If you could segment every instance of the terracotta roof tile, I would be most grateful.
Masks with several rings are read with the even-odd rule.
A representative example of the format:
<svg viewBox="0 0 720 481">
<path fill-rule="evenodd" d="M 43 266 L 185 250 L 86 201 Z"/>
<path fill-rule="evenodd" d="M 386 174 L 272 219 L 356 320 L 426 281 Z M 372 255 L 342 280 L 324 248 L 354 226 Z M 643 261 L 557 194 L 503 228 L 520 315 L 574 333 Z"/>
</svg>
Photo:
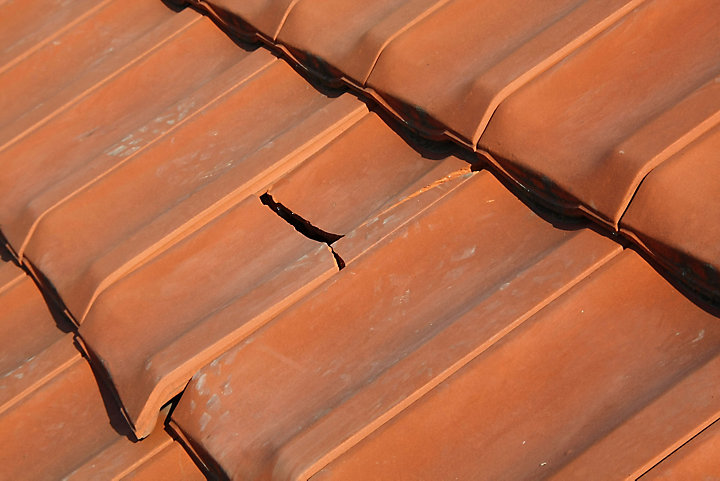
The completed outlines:
<svg viewBox="0 0 720 481">
<path fill-rule="evenodd" d="M 720 72 L 720 49 L 714 48 L 720 41 L 720 4 L 690 1 L 655 0 L 645 3 L 563 61 L 548 70 L 511 96 L 498 107 L 479 145 L 498 158 L 497 163 L 514 178 L 561 208 L 582 210 L 614 228 L 645 174 L 666 158 L 665 150 L 675 151 L 720 120 L 720 92 L 715 81 Z M 684 32 L 676 37 L 666 35 L 669 31 Z"/>
<path fill-rule="evenodd" d="M 123 163 L 111 172 L 88 185 L 45 215 L 36 228 L 24 252 L 29 261 L 50 280 L 77 321 L 81 322 L 95 298 L 108 286 L 149 257 L 196 229 L 282 174 L 333 137 L 334 130 L 362 115 L 365 106 L 351 98 L 329 99 L 311 88 L 284 63 L 274 62 L 267 52 L 259 51 L 246 59 L 244 72 L 235 72 L 236 85 L 217 102 Z"/>
<path fill-rule="evenodd" d="M 247 479 L 369 478 L 618 479 L 712 475 L 716 453 L 720 331 L 714 306 L 720 298 L 720 254 L 714 242 L 718 191 L 715 165 L 720 117 L 718 22 L 714 4 L 660 0 L 554 0 L 545 4 L 472 0 L 191 0 L 226 32 L 191 8 L 174 13 L 161 0 L 0 0 L 0 229 L 19 265 L 0 263 L 0 431 L 9 444 L 0 454 L 0 478 L 17 479 Z M 656 266 L 701 294 L 703 310 L 624 244 L 629 238 Z M 265 43 L 267 50 L 229 39 L 227 34 Z M 566 214 L 586 216 L 597 223 L 591 228 Z"/>
<path fill-rule="evenodd" d="M 187 438 L 212 456 L 233 479 L 273 474 L 279 477 L 307 477 L 446 378 L 619 251 L 613 243 L 587 231 L 569 232 L 554 229 L 529 211 L 486 172 L 478 174 L 388 236 L 384 241 L 251 337 L 196 374 L 172 417 Z"/>
<path fill-rule="evenodd" d="M 720 332 L 717 320 L 688 302 L 632 252 L 626 251 L 513 331 L 423 397 L 324 468 L 313 479 L 362 479 L 438 478 L 538 479 L 633 479 L 719 416 L 720 406 L 714 382 L 720 372 L 717 354 Z"/>
<path fill-rule="evenodd" d="M 339 72 L 349 81 L 363 87 L 381 53 L 388 43 L 412 25 L 444 4 L 448 0 L 373 0 L 362 2 L 343 0 L 323 0 L 314 2 L 299 1 L 290 12 L 276 40 L 298 60 L 307 64 L 319 72 L 332 76 L 334 72 Z"/>
<path fill-rule="evenodd" d="M 102 86 L 93 88 L 84 98 L 56 115 L 49 124 L 37 129 L 18 142 L 0 152 L 0 160 L 5 167 L 0 174 L 1 195 L 0 216 L 4 234 L 21 256 L 30 236 L 40 220 L 74 194 L 87 188 L 89 184 L 127 162 L 131 156 L 165 135 L 185 118 L 196 113 L 233 85 L 240 73 L 234 66 L 249 56 L 214 27 L 210 21 L 185 16 L 182 24 L 195 23 L 184 29 L 175 22 L 170 40 L 130 66 L 125 66 L 122 72 Z M 178 77 L 169 83 L 164 75 L 170 70 Z M 213 48 L 214 55 L 208 56 L 206 48 Z"/>
<path fill-rule="evenodd" d="M 23 113 L 17 117 L 11 116 L 5 119 L 4 125 L 0 131 L 0 149 L 4 149 L 51 121 L 58 115 L 87 97 L 101 86 L 120 76 L 148 54 L 169 42 L 191 24 L 200 21 L 198 17 L 187 13 L 174 16 L 166 16 L 167 21 L 161 23 L 149 32 L 139 38 L 134 44 L 130 43 L 127 49 L 119 49 L 114 55 L 104 51 L 95 53 L 96 64 L 85 65 L 86 69 L 79 74 L 77 81 L 69 83 L 53 95 L 46 97 L 43 102 L 33 103 L 32 99 L 39 101 L 49 94 L 55 89 L 41 89 L 39 94 L 30 95 L 31 102 L 19 102 Z M 46 68 L 59 71 L 53 82 L 61 81 L 69 75 L 63 71 L 64 65 L 55 68 L 47 66 L 47 61 L 41 57 L 45 50 L 39 50 L 37 59 L 35 54 L 17 66 L 21 71 L 27 68 L 33 73 Z M 67 60 L 71 68 L 78 43 L 69 39 L 67 44 L 61 43 L 72 33 L 68 33 L 53 42 L 60 42 L 59 45 L 51 44 L 55 51 L 53 57 L 63 57 L 69 51 Z"/>
<path fill-rule="evenodd" d="M 458 139 L 474 147 L 499 104 L 513 92 L 608 27 L 641 2 L 622 0 L 604 2 L 557 0 L 541 2 L 512 2 L 493 0 L 457 0 L 445 3 L 437 10 L 397 37 L 384 49 L 366 83 L 390 108 L 432 134 L 432 129 L 439 130 L 444 126 Z"/>
<path fill-rule="evenodd" d="M 108 417 L 108 409 L 91 369 L 76 347 L 73 334 L 63 332 L 31 279 L 18 266 L 4 262 L 0 267 L 0 327 L 3 349 L 0 355 L 0 428 L 5 440 L 4 448 L 0 453 L 0 479 L 100 479 L 119 479 L 122 473 L 134 469 L 174 443 L 172 438 L 160 428 L 144 443 L 134 443 L 116 430 L 123 423 L 119 417 Z M 200 473 L 188 455 L 183 452 L 182 462 L 186 469 Z"/>
<path fill-rule="evenodd" d="M 701 288 L 709 298 L 720 299 L 720 246 L 718 242 L 720 219 L 720 168 L 716 158 L 720 150 L 720 126 L 715 128 L 663 163 L 645 178 L 621 222 L 622 230 L 662 262 L 683 281 L 696 288 Z M 716 88 L 720 89 L 720 82 L 716 82 Z"/>
<path fill-rule="evenodd" d="M 337 267 L 328 247 L 306 239 L 266 207 L 255 197 L 251 197 L 183 241 L 115 284 L 99 297 L 78 332 L 107 372 L 117 392 L 135 432 L 142 438 L 152 431 L 157 410 L 182 389 L 195 372 L 320 282 L 336 271 Z"/>
<path fill-rule="evenodd" d="M 717 461 L 720 456 L 720 422 L 716 422 L 680 448 L 639 479 L 643 481 L 670 480 L 685 480 L 698 479 L 711 480 L 720 478 L 720 465 Z"/>
</svg>

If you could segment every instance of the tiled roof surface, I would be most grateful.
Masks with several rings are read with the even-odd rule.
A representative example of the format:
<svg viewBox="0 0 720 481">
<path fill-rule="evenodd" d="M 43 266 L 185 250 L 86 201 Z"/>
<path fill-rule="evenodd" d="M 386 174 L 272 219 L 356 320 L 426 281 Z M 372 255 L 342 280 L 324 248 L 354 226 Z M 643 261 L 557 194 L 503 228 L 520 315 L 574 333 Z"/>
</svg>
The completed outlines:
<svg viewBox="0 0 720 481">
<path fill-rule="evenodd" d="M 0 452 L 1 479 L 559 479 L 690 479 L 718 475 L 720 399 L 720 250 L 716 241 L 720 210 L 717 160 L 720 113 L 720 3 L 660 0 L 519 2 L 474 0 L 315 0 L 191 1 L 197 9 L 170 9 L 159 0 L 0 0 L 0 228 L 9 248 L 0 267 L 0 431 L 7 444 Z"/>
</svg>

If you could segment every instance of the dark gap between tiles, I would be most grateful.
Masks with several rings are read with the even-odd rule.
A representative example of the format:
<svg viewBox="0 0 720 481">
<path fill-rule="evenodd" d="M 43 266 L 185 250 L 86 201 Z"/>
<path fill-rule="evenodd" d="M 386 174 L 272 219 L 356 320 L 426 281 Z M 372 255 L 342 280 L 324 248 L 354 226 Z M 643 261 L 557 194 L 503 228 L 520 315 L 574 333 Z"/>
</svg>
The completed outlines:
<svg viewBox="0 0 720 481">
<path fill-rule="evenodd" d="M 345 261 L 332 249 L 332 244 L 343 237 L 343 235 L 331 233 L 323 230 L 317 227 L 288 208 L 280 203 L 276 202 L 270 194 L 267 192 L 259 197 L 262 204 L 267 206 L 281 218 L 294 227 L 297 232 L 314 241 L 327 244 L 332 253 L 339 270 L 342 270 L 345 266 Z"/>
<path fill-rule="evenodd" d="M 703 433 L 711 428 L 715 425 L 720 423 L 720 417 L 707 426 L 692 436 L 686 441 L 664 457 L 648 469 L 637 478 L 636 477 L 637 481 L 641 481 L 644 477 L 659 465 L 672 456 L 678 451 L 685 446 L 698 437 Z"/>
</svg>

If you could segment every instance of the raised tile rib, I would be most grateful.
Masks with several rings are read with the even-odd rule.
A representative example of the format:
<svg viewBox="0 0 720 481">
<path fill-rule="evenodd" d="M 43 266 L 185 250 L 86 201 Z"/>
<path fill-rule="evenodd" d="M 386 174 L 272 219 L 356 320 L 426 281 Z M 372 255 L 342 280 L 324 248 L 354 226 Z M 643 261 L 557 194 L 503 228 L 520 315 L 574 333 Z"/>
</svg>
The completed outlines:
<svg viewBox="0 0 720 481">
<path fill-rule="evenodd" d="M 206 10 L 221 20 L 227 21 L 229 26 L 234 27 L 234 30 L 246 38 L 256 35 L 265 40 L 271 42 L 275 40 L 287 17 L 299 0 L 188 0 L 189 3 Z M 241 22 L 236 21 L 241 18 Z"/>
<path fill-rule="evenodd" d="M 0 277 L 2 281 L 0 288 L 0 336 L 2 348 L 0 352 L 0 416 L 41 386 L 49 381 L 72 362 L 77 353 L 68 342 L 64 333 L 60 329 L 32 280 L 16 265 L 4 262 L 0 267 Z"/>
<path fill-rule="evenodd" d="M 56 118 L 106 84 L 115 80 L 134 65 L 142 61 L 172 40 L 193 24 L 201 21 L 202 17 L 194 12 L 188 11 L 172 16 L 167 11 L 156 20 L 157 26 L 132 42 L 114 52 L 100 53 L 97 64 L 90 64 L 76 81 L 71 82 L 40 103 L 20 102 L 23 113 L 17 118 L 5 119 L 4 125 L 0 131 L 0 151 L 5 150 Z M 59 45 L 50 44 L 56 49 L 55 54 L 73 56 L 74 42 L 68 40 L 68 44 L 62 45 L 66 37 L 74 37 L 74 30 L 58 38 Z M 16 66 L 21 69 L 37 67 L 42 69 L 46 66 L 34 55 Z M 39 50 L 38 55 L 44 54 L 45 50 Z M 138 33 L 144 33 L 141 27 Z M 63 80 L 61 74 L 57 80 Z M 135 29 L 129 27 L 130 33 Z M 12 71 L 6 74 L 12 76 Z"/>
<path fill-rule="evenodd" d="M 82 92 L 140 54 L 145 46 L 142 38 L 160 24 L 173 20 L 173 14 L 160 2 L 150 2 L 138 0 L 104 2 L 90 15 L 36 49 L 33 53 L 0 74 L 0 87 L 3 93 L 0 99 L 0 131 L 7 135 L 9 124 L 30 124 L 40 116 L 39 112 L 47 108 L 44 104 L 60 105 L 72 98 L 72 92 Z"/>
<path fill-rule="evenodd" d="M 313 479 L 559 479 L 634 479 L 718 417 L 720 402 L 718 395 L 720 328 L 716 319 L 686 300 L 630 250 L 624 252 L 497 342 L 412 405 L 319 472 Z"/>
<path fill-rule="evenodd" d="M 709 480 L 720 479 L 720 464 L 718 460 L 720 456 L 720 422 L 717 421 L 646 473 L 640 479 L 644 481 L 677 480 Z"/>
<path fill-rule="evenodd" d="M 196 371 L 266 322 L 320 282 L 338 270 L 328 247 L 303 237 L 254 197 L 250 197 L 197 232 L 115 284 L 99 297 L 78 332 L 109 377 L 122 403 L 125 413 L 138 436 L 145 437 L 152 430 L 157 410 L 181 390 Z"/>
<path fill-rule="evenodd" d="M 432 137 L 447 135 L 473 148 L 498 105 L 514 91 L 606 29 L 641 2 L 624 0 L 601 2 L 570 0 L 554 0 L 550 2 L 509 2 L 498 0 L 455 0 L 444 5 L 397 37 L 384 49 L 367 81 L 367 86 L 380 102 L 416 129 Z"/>
<path fill-rule="evenodd" d="M 720 69 L 720 3 L 701 1 L 675 2 L 671 0 L 653 0 L 637 8 L 618 23 L 520 89 L 500 105 L 478 143 L 508 175 L 559 210 L 582 212 L 614 229 L 628 203 L 646 173 L 716 123 L 720 109 L 720 94 L 715 81 Z M 667 32 L 680 32 L 671 37 Z"/>
<path fill-rule="evenodd" d="M 164 480 L 203 480 L 207 479 L 203 473 L 181 446 L 170 437 L 162 428 L 169 409 L 163 409 L 158 417 L 156 428 L 151 436 L 139 442 L 133 442 L 118 434 L 113 442 L 105 446 L 93 456 L 85 460 L 83 464 L 63 477 L 63 481 L 128 480 L 145 480 L 149 481 Z"/>
<path fill-rule="evenodd" d="M 288 66 L 261 50 L 242 61 L 244 68 L 235 72 L 236 84 L 220 99 L 106 175 L 76 193 L 42 218 L 25 250 L 25 257 L 49 279 L 79 324 L 94 300 L 104 289 L 138 265 L 281 176 L 366 112 L 364 105 L 349 96 L 331 99 L 314 90 Z"/>
<path fill-rule="evenodd" d="M 45 480 L 68 479 L 78 480 L 115 479 L 130 469 L 154 462 L 154 457 L 162 454 L 162 447 L 172 445 L 172 438 L 160 428 L 152 436 L 141 443 L 133 442 L 115 429 L 123 428 L 122 419 L 114 415 L 115 406 L 107 406 L 90 367 L 76 348 L 71 334 L 65 334 L 55 348 L 47 349 L 45 353 L 52 352 L 55 370 L 46 382 L 26 394 L 9 408 L 0 412 L 0 429 L 4 438 L 4 446 L 0 453 L 0 478 L 5 479 L 22 479 Z M 184 464 L 189 467 L 194 463 L 185 453 L 186 459 Z"/>
<path fill-rule="evenodd" d="M 0 207 L 0 221 L 4 234 L 22 258 L 28 241 L 39 220 L 51 210 L 96 179 L 128 161 L 129 157 L 151 144 L 234 85 L 239 66 L 248 55 L 216 29 L 212 22 L 200 18 L 198 22 L 183 31 L 162 47 L 130 67 L 122 74 L 58 116 L 51 122 L 0 153 L 0 161 L 4 167 L 0 175 L 1 202 Z M 112 18 L 100 27 L 118 30 Z M 175 76 L 171 83 L 166 79 L 169 71 Z M 207 48 L 213 49 L 213 55 L 207 55 Z"/>
<path fill-rule="evenodd" d="M 203 472 L 199 470 L 192 460 L 180 445 L 176 443 L 172 443 L 167 446 L 159 453 L 155 455 L 149 460 L 131 472 L 120 478 L 124 481 L 155 481 L 165 479 L 171 480 L 194 481 L 204 481 L 208 479 Z"/>
<path fill-rule="evenodd" d="M 361 223 L 401 199 L 457 170 L 464 173 L 470 172 L 470 165 L 459 158 L 440 153 L 420 152 L 414 149 L 400 136 L 392 130 L 375 114 L 370 114 L 335 139 L 324 148 L 270 188 L 268 192 L 275 200 L 299 215 L 313 225 L 329 232 L 342 235 L 349 233 Z"/>
<path fill-rule="evenodd" d="M 81 0 L 69 2 L 65 0 L 14 0 L 0 3 L 0 17 L 3 21 L 3 28 L 0 32 L 0 72 L 13 66 L 17 61 L 53 39 L 64 31 L 70 29 L 84 17 L 108 3 L 110 1 L 86 0 Z"/>
<path fill-rule="evenodd" d="M 373 0 L 362 2 L 347 0 L 300 1 L 290 13 L 276 41 L 294 60 L 330 81 L 339 76 L 358 86 L 363 86 L 380 54 L 388 43 L 412 25 L 447 2 L 449 0 Z"/>
<path fill-rule="evenodd" d="M 569 232 L 555 229 L 534 215 L 486 172 L 475 174 L 445 196 L 410 219 L 304 299 L 195 375 L 172 418 L 189 442 L 208 454 L 232 479 L 306 479 L 434 387 L 619 251 L 615 244 L 587 231 Z M 412 199 L 396 207 L 412 206 Z M 431 189 L 415 198 L 436 193 Z"/>
<path fill-rule="evenodd" d="M 720 125 L 709 132 L 666 161 L 650 173 L 644 180 L 621 221 L 621 230 L 660 262 L 679 279 L 712 299 L 720 299 L 720 196 L 720 165 L 717 160 L 720 149 Z M 716 88 L 720 89 L 719 81 Z"/>
</svg>

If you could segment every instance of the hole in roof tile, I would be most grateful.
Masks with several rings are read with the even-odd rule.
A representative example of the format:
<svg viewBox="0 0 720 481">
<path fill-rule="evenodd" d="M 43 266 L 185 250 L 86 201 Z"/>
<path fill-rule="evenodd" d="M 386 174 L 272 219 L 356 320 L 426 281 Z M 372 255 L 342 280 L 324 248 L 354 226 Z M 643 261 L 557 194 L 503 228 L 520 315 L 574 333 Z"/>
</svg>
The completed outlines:
<svg viewBox="0 0 720 481">
<path fill-rule="evenodd" d="M 332 244 L 343 237 L 343 235 L 331 233 L 323 230 L 315 226 L 279 202 L 276 202 L 270 194 L 266 192 L 260 196 L 261 203 L 267 206 L 280 217 L 295 228 L 296 231 L 309 239 L 319 242 L 327 244 L 331 251 L 335 260 L 339 270 L 345 268 L 345 261 L 332 249 Z"/>
</svg>

